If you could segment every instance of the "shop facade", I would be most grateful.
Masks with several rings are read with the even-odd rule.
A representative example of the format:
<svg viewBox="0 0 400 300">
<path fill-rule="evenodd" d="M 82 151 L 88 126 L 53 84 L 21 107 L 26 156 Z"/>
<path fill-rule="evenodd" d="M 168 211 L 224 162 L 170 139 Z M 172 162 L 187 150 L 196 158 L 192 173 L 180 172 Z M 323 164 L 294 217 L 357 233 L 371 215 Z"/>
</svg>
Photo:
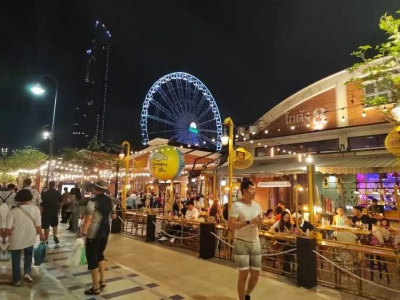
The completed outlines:
<svg viewBox="0 0 400 300">
<path fill-rule="evenodd" d="M 236 144 L 251 152 L 254 157 L 254 164 L 246 170 L 235 170 L 235 176 L 249 177 L 256 182 L 256 200 L 262 205 L 263 209 L 274 208 L 279 200 L 283 200 L 294 210 L 295 188 L 299 199 L 299 203 L 307 203 L 307 160 L 311 160 L 315 168 L 315 196 L 314 203 L 325 212 L 332 212 L 339 206 L 347 208 L 348 212 L 355 205 L 369 206 L 373 198 L 377 199 L 380 205 L 384 206 L 388 215 L 392 215 L 391 209 L 396 208 L 394 198 L 394 185 L 399 183 L 400 166 L 397 162 L 398 158 L 386 149 L 385 142 L 388 133 L 393 130 L 393 125 L 386 121 L 385 114 L 390 112 L 392 105 L 368 107 L 362 105 L 363 94 L 367 97 L 384 96 L 391 100 L 390 91 L 376 90 L 373 82 L 367 82 L 360 87 L 352 83 L 345 86 L 347 79 L 355 76 L 345 70 L 318 81 L 286 99 L 265 114 L 251 126 L 238 128 L 236 134 Z M 222 177 L 225 170 L 221 169 Z M 287 186 L 282 182 L 288 182 Z"/>
</svg>

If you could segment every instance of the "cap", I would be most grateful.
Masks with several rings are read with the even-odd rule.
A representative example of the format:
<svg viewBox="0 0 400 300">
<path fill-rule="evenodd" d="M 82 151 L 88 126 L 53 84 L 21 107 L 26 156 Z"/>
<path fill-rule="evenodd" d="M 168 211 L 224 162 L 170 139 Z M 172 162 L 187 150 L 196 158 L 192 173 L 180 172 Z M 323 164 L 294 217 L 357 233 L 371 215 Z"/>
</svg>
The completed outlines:
<svg viewBox="0 0 400 300">
<path fill-rule="evenodd" d="M 293 213 L 292 216 L 293 219 L 302 218 L 302 215 L 298 213 Z"/>
</svg>

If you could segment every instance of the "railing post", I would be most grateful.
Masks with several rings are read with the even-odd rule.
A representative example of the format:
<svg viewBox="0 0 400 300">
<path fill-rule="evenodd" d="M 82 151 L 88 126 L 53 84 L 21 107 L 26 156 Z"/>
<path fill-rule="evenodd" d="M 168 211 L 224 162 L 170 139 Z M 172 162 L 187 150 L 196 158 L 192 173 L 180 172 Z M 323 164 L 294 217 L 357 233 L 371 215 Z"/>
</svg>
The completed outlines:
<svg viewBox="0 0 400 300">
<path fill-rule="evenodd" d="M 148 242 L 154 242 L 155 240 L 155 233 L 156 227 L 154 223 L 156 222 L 156 215 L 154 214 L 151 214 L 147 215 L 146 233 L 146 237 L 145 241 Z"/>
<path fill-rule="evenodd" d="M 298 267 L 297 272 L 297 285 L 301 287 L 310 288 L 317 286 L 317 269 L 316 254 L 312 251 L 316 251 L 316 239 L 312 237 L 297 237 L 297 263 Z"/>
<path fill-rule="evenodd" d="M 199 254 L 199 258 L 206 259 L 213 258 L 215 255 L 215 237 L 210 233 L 215 233 L 215 223 L 207 223 L 203 222 L 201 223 L 200 224 L 200 237 L 199 241 L 200 245 Z"/>
<path fill-rule="evenodd" d="M 121 218 L 123 217 L 122 211 L 119 210 L 115 213 L 117 213 L 117 218 L 113 219 L 111 222 L 111 233 L 121 233 L 121 231 L 125 232 L 125 228 L 122 227 L 126 224 L 124 224 L 121 222 Z"/>
</svg>

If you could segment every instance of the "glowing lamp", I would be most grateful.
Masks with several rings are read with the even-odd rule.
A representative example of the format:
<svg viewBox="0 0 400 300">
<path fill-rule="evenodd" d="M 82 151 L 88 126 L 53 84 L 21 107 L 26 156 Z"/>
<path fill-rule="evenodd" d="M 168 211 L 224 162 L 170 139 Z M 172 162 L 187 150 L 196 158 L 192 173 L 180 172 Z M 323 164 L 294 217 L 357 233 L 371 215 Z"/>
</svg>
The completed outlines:
<svg viewBox="0 0 400 300">
<path fill-rule="evenodd" d="M 398 100 L 392 109 L 391 112 L 391 113 L 393 117 L 396 121 L 400 121 L 400 103 Z"/>
<path fill-rule="evenodd" d="M 229 138 L 227 134 L 225 132 L 225 134 L 221 136 L 221 141 L 222 145 L 226 146 L 226 144 L 227 146 L 229 142 Z"/>
<path fill-rule="evenodd" d="M 40 95 L 46 92 L 45 91 L 41 86 L 40 83 L 36 83 L 35 86 L 34 86 L 30 89 L 32 93 L 37 94 L 35 95 Z"/>
</svg>

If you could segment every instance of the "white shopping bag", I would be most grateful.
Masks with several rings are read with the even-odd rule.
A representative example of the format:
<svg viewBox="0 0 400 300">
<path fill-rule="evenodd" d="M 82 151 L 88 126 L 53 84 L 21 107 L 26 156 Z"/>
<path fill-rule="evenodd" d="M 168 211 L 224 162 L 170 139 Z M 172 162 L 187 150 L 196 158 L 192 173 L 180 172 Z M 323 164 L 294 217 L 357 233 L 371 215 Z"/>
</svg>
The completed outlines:
<svg viewBox="0 0 400 300">
<path fill-rule="evenodd" d="M 66 263 L 66 265 L 71 267 L 75 266 L 79 266 L 82 265 L 82 256 L 85 254 L 83 253 L 85 250 L 85 243 L 83 239 L 81 238 L 77 238 L 75 241 L 75 246 L 71 253 L 68 256 Z"/>
</svg>

